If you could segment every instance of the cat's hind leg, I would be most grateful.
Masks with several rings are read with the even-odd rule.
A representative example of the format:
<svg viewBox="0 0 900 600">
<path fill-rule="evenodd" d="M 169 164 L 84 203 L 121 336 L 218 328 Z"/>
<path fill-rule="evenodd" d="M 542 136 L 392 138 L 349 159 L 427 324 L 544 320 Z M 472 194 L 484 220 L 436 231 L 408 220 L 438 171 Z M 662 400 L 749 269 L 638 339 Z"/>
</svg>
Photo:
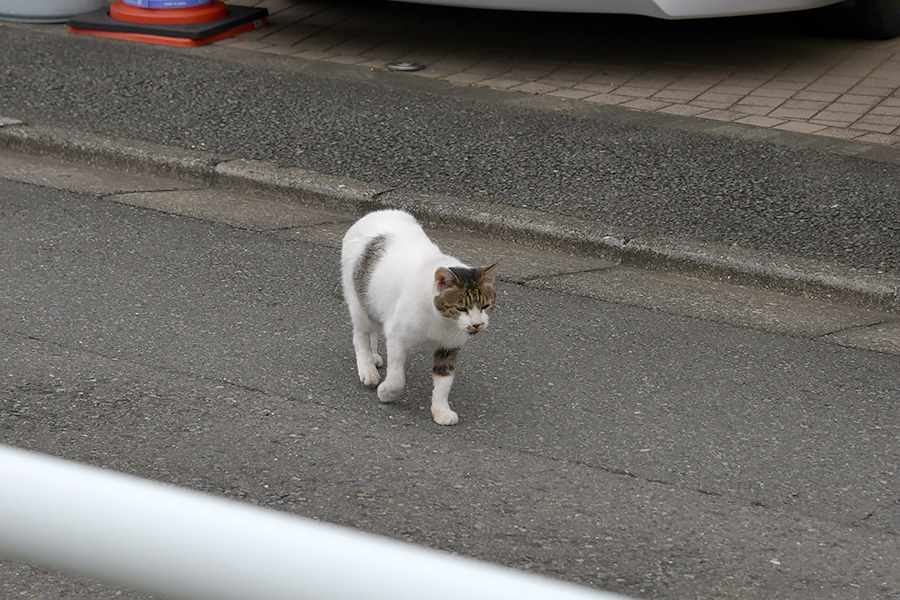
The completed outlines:
<svg viewBox="0 0 900 600">
<path fill-rule="evenodd" d="M 355 351 L 358 374 L 361 382 L 367 386 L 373 387 L 379 384 L 380 378 L 377 368 L 377 362 L 371 347 L 371 333 L 355 328 L 354 326 L 353 341 Z"/>
<path fill-rule="evenodd" d="M 358 373 L 361 383 L 373 387 L 379 384 L 380 378 L 377 368 L 381 363 L 381 357 L 375 354 L 379 327 L 368 315 L 356 298 L 352 298 L 348 301 L 353 329 L 353 344 L 355 352 Z"/>
<path fill-rule="evenodd" d="M 380 368 L 384 365 L 384 361 L 382 357 L 378 352 L 378 333 L 379 332 L 375 331 L 370 334 L 370 343 L 371 351 L 373 358 L 375 366 Z"/>
<path fill-rule="evenodd" d="M 371 318 L 357 296 L 353 286 L 352 280 L 344 280 L 344 293 L 351 319 L 353 330 L 353 342 L 359 379 L 365 385 L 373 387 L 379 384 L 380 378 L 377 368 L 383 363 L 382 358 L 376 354 L 379 325 Z"/>
<path fill-rule="evenodd" d="M 395 401 L 399 398 L 405 386 L 405 365 L 407 353 L 407 349 L 401 342 L 394 340 L 388 335 L 386 340 L 387 354 L 387 371 L 385 379 L 378 387 L 378 395 L 380 400 L 386 403 Z"/>
</svg>

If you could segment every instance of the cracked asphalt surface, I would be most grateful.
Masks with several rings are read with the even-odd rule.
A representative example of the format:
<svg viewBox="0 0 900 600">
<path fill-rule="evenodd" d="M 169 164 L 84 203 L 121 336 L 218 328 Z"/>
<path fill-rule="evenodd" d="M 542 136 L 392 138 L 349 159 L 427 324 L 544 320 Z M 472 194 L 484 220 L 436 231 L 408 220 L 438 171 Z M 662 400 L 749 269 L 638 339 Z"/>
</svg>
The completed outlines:
<svg viewBox="0 0 900 600">
<path fill-rule="evenodd" d="M 451 400 L 462 421 L 451 429 L 434 425 L 427 410 L 431 365 L 423 354 L 411 358 L 404 401 L 384 406 L 356 380 L 345 309 L 336 292 L 338 253 L 333 241 L 318 241 L 325 226 L 340 230 L 353 221 L 349 215 L 309 216 L 306 226 L 249 229 L 122 205 L 131 195 L 95 196 L 2 179 L 0 186 L 0 366 L 0 439 L 6 443 L 389 536 L 639 598 L 828 598 L 900 596 L 897 356 L 654 311 L 529 284 L 513 272 L 498 287 L 498 307 L 489 331 L 464 351 Z M 0 566 L 0 593 L 6 597 L 140 598 L 138 593 L 5 560 Z M 569 270 L 558 257 L 545 260 L 544 283 Z"/>
</svg>

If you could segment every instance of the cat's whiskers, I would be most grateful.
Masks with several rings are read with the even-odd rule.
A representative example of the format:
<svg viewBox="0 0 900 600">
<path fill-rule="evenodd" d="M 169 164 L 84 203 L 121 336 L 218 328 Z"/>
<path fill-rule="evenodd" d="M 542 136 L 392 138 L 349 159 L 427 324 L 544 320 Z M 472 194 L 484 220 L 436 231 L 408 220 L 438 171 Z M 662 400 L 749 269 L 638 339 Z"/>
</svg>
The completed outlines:
<svg viewBox="0 0 900 600">
<path fill-rule="evenodd" d="M 466 329 L 459 328 L 451 341 L 450 347 L 455 347 L 456 345 L 457 340 L 463 333 L 467 331 Z"/>
</svg>

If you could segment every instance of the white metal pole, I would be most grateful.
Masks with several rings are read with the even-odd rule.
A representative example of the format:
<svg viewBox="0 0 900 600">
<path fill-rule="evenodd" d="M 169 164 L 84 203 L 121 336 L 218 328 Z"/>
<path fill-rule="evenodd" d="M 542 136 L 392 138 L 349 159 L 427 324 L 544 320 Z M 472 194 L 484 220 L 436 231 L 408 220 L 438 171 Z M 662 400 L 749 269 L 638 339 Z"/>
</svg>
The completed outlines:
<svg viewBox="0 0 900 600">
<path fill-rule="evenodd" d="M 0 552 L 19 559 L 82 573 L 164 597 L 195 600 L 307 599 L 324 600 L 468 600 L 510 598 L 521 600 L 613 600 L 616 596 L 363 533 L 96 468 L 0 445 Z"/>
</svg>

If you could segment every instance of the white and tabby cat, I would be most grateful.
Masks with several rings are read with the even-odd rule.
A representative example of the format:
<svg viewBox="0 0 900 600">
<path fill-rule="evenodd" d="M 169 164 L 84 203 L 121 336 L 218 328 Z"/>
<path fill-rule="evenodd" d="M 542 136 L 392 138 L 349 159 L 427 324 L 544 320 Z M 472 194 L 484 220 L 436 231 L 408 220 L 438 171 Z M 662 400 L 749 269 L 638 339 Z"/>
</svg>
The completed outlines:
<svg viewBox="0 0 900 600">
<path fill-rule="evenodd" d="M 405 211 L 385 210 L 371 213 L 356 222 L 344 236 L 342 248 L 342 282 L 353 325 L 353 340 L 359 377 L 364 384 L 377 387 L 381 402 L 391 402 L 399 397 L 405 385 L 405 360 L 412 347 L 423 347 L 434 353 L 432 411 L 435 422 L 444 425 L 452 425 L 459 421 L 448 400 L 459 349 L 473 336 L 487 327 L 495 299 L 493 285 L 498 264 L 485 267 L 470 267 L 443 253 L 427 236 L 415 219 Z M 378 335 L 381 330 L 385 333 L 387 353 L 387 374 L 381 385 L 377 368 L 384 363 L 378 352 Z"/>
</svg>

